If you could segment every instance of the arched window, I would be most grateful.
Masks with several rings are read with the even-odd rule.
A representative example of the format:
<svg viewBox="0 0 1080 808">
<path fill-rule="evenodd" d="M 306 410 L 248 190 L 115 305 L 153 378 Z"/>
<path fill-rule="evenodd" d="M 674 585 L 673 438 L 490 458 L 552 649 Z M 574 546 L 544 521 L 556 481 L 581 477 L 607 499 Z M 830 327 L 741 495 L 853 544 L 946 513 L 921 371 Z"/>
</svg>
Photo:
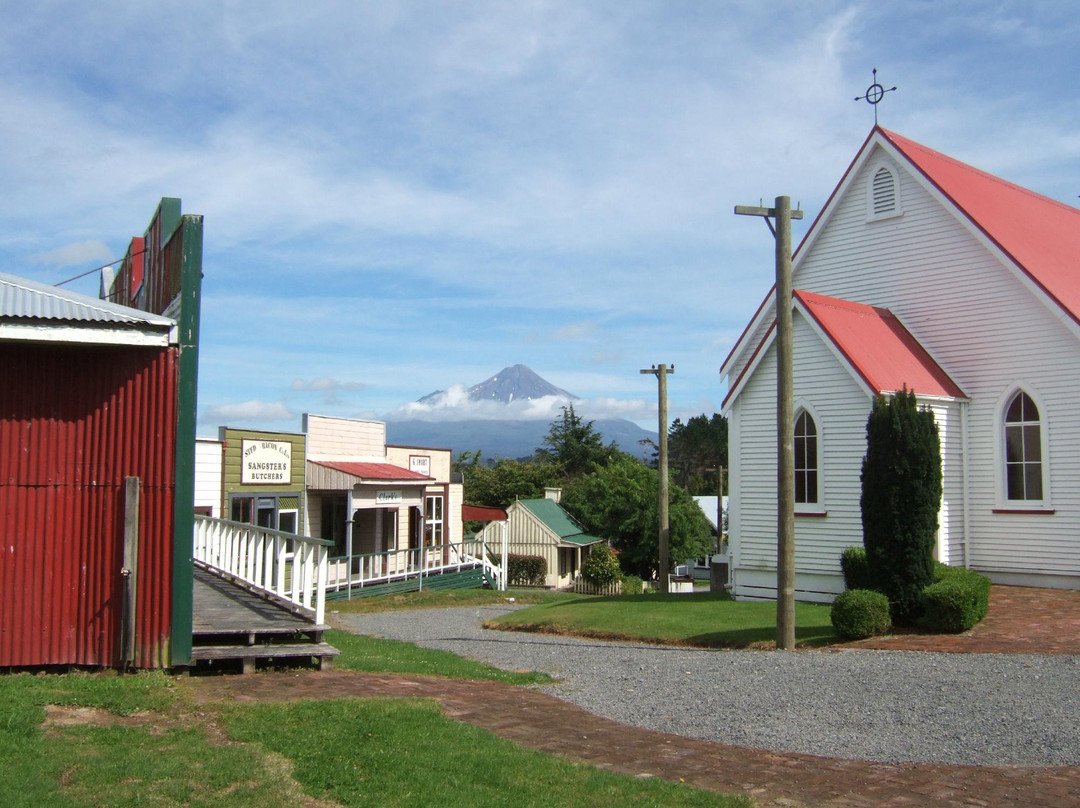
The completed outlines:
<svg viewBox="0 0 1080 808">
<path fill-rule="evenodd" d="M 815 504 L 819 502 L 818 434 L 815 422 L 807 411 L 801 410 L 796 419 L 794 430 L 794 452 L 795 498 L 796 504 Z"/>
<path fill-rule="evenodd" d="M 1043 501 L 1042 427 L 1039 410 L 1033 400 L 1027 393 L 1020 391 L 1009 401 L 1005 409 L 1004 428 L 1006 498 L 1011 501 Z"/>
</svg>

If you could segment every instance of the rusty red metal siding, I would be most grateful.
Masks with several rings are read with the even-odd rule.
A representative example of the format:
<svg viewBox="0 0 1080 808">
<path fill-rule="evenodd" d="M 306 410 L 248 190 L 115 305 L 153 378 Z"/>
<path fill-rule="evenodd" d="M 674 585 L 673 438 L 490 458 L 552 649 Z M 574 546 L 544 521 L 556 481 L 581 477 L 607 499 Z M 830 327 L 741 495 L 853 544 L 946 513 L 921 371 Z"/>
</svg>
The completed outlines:
<svg viewBox="0 0 1080 808">
<path fill-rule="evenodd" d="M 141 480 L 138 587 L 136 613 L 136 665 L 143 668 L 168 666 L 171 617 L 173 506 L 175 478 L 177 359 L 176 348 L 0 343 L 0 364 L 5 379 L 0 388 L 0 667 L 66 664 L 113 666 L 120 663 L 123 585 L 124 477 L 134 476 Z"/>
</svg>

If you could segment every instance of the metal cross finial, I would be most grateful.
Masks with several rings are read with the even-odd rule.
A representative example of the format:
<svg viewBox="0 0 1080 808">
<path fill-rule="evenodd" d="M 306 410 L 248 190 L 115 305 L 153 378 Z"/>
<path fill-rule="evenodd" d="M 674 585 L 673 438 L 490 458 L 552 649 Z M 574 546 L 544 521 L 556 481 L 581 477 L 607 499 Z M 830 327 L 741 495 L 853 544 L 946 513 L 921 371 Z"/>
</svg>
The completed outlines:
<svg viewBox="0 0 1080 808">
<path fill-rule="evenodd" d="M 873 68 L 873 83 L 868 87 L 864 96 L 857 97 L 853 100 L 865 100 L 874 108 L 875 122 L 876 127 L 878 123 L 877 106 L 887 92 L 898 90 L 896 86 L 886 89 L 877 81 L 876 74 L 876 68 Z"/>
</svg>

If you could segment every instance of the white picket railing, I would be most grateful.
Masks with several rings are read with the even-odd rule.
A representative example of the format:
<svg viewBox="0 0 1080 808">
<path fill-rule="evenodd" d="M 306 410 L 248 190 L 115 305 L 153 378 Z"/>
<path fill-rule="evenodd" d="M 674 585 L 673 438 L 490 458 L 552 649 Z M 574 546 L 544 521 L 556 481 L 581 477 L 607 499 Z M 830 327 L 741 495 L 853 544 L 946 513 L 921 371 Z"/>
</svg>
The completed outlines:
<svg viewBox="0 0 1080 808">
<path fill-rule="evenodd" d="M 329 577 L 328 552 L 331 541 L 268 529 L 254 525 L 196 515 L 194 530 L 194 561 L 290 604 L 320 625 L 324 624 L 326 591 Z"/>
<path fill-rule="evenodd" d="M 502 571 L 490 561 L 483 541 L 468 541 L 458 544 L 452 543 L 441 545 L 335 557 L 328 560 L 327 587 L 333 591 L 348 590 L 405 579 L 420 578 L 419 586 L 423 588 L 423 577 L 458 571 L 462 569 L 482 565 L 494 581 L 499 580 Z"/>
</svg>

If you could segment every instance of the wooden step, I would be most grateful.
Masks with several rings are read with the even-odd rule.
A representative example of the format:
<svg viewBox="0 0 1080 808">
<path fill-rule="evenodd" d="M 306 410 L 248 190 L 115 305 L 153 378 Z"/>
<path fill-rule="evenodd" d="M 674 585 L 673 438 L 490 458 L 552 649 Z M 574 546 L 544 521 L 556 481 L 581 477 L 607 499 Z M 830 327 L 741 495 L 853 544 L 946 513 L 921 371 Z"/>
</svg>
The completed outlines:
<svg viewBox="0 0 1080 808">
<path fill-rule="evenodd" d="M 254 673 L 256 659 L 276 659 L 312 657 L 318 658 L 318 670 L 331 670 L 333 657 L 341 652 L 326 642 L 313 643 L 197 646 L 192 649 L 191 662 L 207 660 L 241 660 L 243 664 L 243 673 Z"/>
</svg>

